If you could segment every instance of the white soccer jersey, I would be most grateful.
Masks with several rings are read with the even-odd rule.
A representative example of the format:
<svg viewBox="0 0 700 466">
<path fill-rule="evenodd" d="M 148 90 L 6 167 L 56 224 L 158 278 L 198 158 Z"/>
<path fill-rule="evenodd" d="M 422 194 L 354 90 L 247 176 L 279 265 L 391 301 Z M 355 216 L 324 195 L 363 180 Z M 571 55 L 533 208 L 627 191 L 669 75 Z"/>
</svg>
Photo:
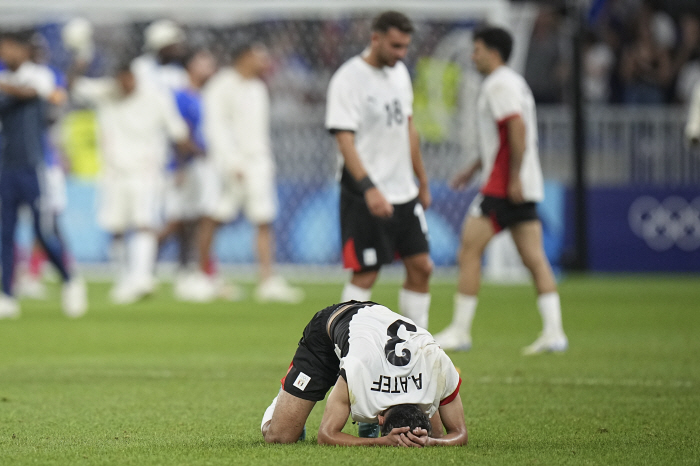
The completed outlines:
<svg viewBox="0 0 700 466">
<path fill-rule="evenodd" d="M 164 91 L 175 91 L 183 89 L 187 87 L 189 83 L 189 79 L 186 70 L 181 66 L 174 64 L 161 65 L 154 54 L 148 53 L 134 59 L 131 64 L 131 69 L 133 73 L 140 85 L 152 86 Z"/>
<path fill-rule="evenodd" d="M 349 346 L 347 355 L 341 359 L 340 368 L 345 371 L 353 421 L 376 423 L 378 415 L 391 406 L 401 404 L 417 404 L 429 417 L 433 416 L 441 404 L 449 403 L 456 397 L 461 381 L 459 375 L 450 359 L 438 345 L 429 332 L 415 325 L 414 321 L 393 312 L 380 304 L 361 308 L 352 318 L 349 325 Z"/>
<path fill-rule="evenodd" d="M 543 178 L 538 155 L 537 123 L 534 98 L 524 78 L 507 66 L 500 66 L 484 79 L 477 102 L 479 147 L 484 177 L 481 192 L 485 195 L 501 198 L 507 198 L 510 153 L 507 137 L 507 121 L 511 118 L 519 115 L 525 124 L 526 136 L 526 144 L 520 174 L 525 201 L 538 202 L 544 198 Z"/>
<path fill-rule="evenodd" d="M 203 92 L 203 129 L 207 145 L 208 155 L 217 168 L 225 172 L 237 171 L 244 172 L 246 167 L 251 164 L 272 168 L 274 164 L 271 149 L 269 121 L 269 96 L 267 88 L 261 79 L 246 79 L 233 68 L 229 67 L 220 70 L 206 85 Z"/>
<path fill-rule="evenodd" d="M 7 69 L 0 71 L 0 82 L 16 86 L 28 87 L 34 89 L 40 98 L 48 99 L 55 89 L 55 78 L 52 72 L 47 66 L 38 64 L 28 61 L 20 65 L 18 69 L 14 71 Z"/>
<path fill-rule="evenodd" d="M 122 96 L 115 79 L 110 78 L 78 78 L 72 89 L 72 94 L 76 100 L 96 105 L 99 127 L 99 140 L 104 172 L 113 174 L 124 175 L 151 173 L 160 174 L 165 164 L 169 141 L 185 141 L 189 135 L 189 129 L 177 110 L 174 100 L 168 95 L 153 88 L 145 89 L 139 85 L 131 95 Z"/>
<path fill-rule="evenodd" d="M 355 56 L 340 67 L 329 82 L 325 127 L 329 130 L 349 130 L 355 133 L 355 145 L 361 161 L 373 183 L 391 204 L 402 204 L 414 199 L 418 193 L 413 171 L 410 149 L 408 121 L 412 113 L 413 94 L 410 76 L 404 64 L 400 61 L 393 67 L 376 68 L 370 65 L 360 56 Z M 340 164 L 344 160 L 339 153 Z"/>
</svg>

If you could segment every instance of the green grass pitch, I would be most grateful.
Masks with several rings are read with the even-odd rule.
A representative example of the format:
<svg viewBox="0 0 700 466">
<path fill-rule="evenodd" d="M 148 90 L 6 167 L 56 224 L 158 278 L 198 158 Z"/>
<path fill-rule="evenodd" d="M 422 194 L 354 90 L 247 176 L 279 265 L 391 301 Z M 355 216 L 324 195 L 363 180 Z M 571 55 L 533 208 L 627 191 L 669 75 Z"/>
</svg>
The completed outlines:
<svg viewBox="0 0 700 466">
<path fill-rule="evenodd" d="M 70 322 L 59 312 L 57 301 L 22 301 L 23 316 L 17 321 L 0 321 L 0 464 L 85 465 L 217 464 L 322 465 L 580 464 L 699 464 L 700 454 L 700 281 L 697 276 L 569 277 L 560 284 L 564 321 L 571 349 L 564 355 L 520 356 L 520 348 L 534 341 L 540 325 L 531 286 L 484 286 L 473 330 L 474 350 L 451 355 L 464 380 L 461 391 L 470 438 L 468 447 L 415 450 L 321 447 L 315 443 L 323 406 L 320 402 L 307 422 L 308 440 L 295 445 L 265 446 L 258 429 L 263 412 L 275 395 L 304 326 L 314 312 L 338 300 L 342 284 L 306 285 L 307 299 L 301 306 L 259 305 L 251 301 L 194 305 L 175 302 L 165 284 L 153 299 L 128 307 L 114 307 L 107 301 L 107 284 L 90 285 L 91 310 L 85 318 Z M 453 282 L 433 284 L 431 331 L 440 330 L 448 321 L 452 311 Z M 395 309 L 397 283 L 379 283 L 373 299 Z M 356 433 L 355 425 L 348 424 L 345 431 Z"/>
</svg>

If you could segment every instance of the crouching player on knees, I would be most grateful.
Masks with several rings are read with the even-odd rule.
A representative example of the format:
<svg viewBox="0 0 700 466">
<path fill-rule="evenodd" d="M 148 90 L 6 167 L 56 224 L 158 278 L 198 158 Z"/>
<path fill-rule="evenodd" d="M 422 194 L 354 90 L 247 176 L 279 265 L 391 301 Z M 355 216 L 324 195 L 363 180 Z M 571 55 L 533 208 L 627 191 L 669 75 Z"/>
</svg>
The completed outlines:
<svg viewBox="0 0 700 466">
<path fill-rule="evenodd" d="M 374 445 L 416 447 L 439 445 L 466 445 L 468 437 L 459 390 L 461 379 L 451 360 L 438 345 L 428 331 L 415 325 L 411 320 L 375 303 L 352 301 L 331 306 L 317 313 L 307 325 L 278 395 L 265 412 L 260 429 L 267 443 L 293 443 L 305 437 L 305 423 L 316 402 L 321 401 L 332 386 L 318 433 L 318 444 L 351 446 Z M 354 421 L 373 424 L 381 428 L 381 437 L 378 433 L 357 437 L 342 431 L 350 415 Z"/>
</svg>

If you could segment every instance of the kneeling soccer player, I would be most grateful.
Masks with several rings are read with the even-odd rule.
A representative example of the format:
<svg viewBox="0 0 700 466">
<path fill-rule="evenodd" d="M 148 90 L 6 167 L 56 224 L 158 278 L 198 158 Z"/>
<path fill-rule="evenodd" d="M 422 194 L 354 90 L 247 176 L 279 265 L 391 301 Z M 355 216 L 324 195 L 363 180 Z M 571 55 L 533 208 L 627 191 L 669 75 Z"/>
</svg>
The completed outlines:
<svg viewBox="0 0 700 466">
<path fill-rule="evenodd" d="M 305 328 L 297 350 L 278 395 L 264 414 L 261 429 L 267 443 L 294 443 L 304 434 L 306 420 L 316 402 L 322 400 L 329 388 L 335 385 L 329 396 L 318 433 L 318 442 L 322 444 L 352 446 L 357 445 L 376 445 L 418 447 L 437 445 L 466 445 L 467 433 L 459 390 L 461 379 L 453 364 L 428 331 L 416 326 L 411 320 L 375 303 L 351 301 L 331 306 L 317 313 Z M 382 436 L 375 438 L 360 438 L 341 432 L 351 414 L 355 422 L 380 424 Z"/>
</svg>

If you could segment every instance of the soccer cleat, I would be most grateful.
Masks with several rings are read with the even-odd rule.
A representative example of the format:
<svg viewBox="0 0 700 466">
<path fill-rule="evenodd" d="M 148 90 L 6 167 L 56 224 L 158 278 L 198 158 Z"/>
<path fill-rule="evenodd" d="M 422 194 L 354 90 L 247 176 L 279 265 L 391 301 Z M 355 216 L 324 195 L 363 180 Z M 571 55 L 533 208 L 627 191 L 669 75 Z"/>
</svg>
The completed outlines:
<svg viewBox="0 0 700 466">
<path fill-rule="evenodd" d="M 266 279 L 257 286 L 255 293 L 256 300 L 260 302 L 280 302 L 294 304 L 300 303 L 304 298 L 304 292 L 302 289 L 290 286 L 282 276 L 274 276 Z"/>
<path fill-rule="evenodd" d="M 20 308 L 18 303 L 16 299 L 3 293 L 0 293 L 0 319 L 11 319 L 19 317 L 20 313 Z"/>
<path fill-rule="evenodd" d="M 228 283 L 220 276 L 216 276 L 211 279 L 214 284 L 217 298 L 233 302 L 242 301 L 246 296 L 245 290 L 239 286 L 232 283 Z"/>
<path fill-rule="evenodd" d="M 154 284 L 153 280 L 144 280 L 138 281 L 126 279 L 114 286 L 110 293 L 110 298 L 114 304 L 123 305 L 132 304 L 141 300 L 153 293 L 154 289 Z"/>
<path fill-rule="evenodd" d="M 63 284 L 62 293 L 62 305 L 63 313 L 68 317 L 75 318 L 83 316 L 87 311 L 88 306 L 86 285 L 84 279 L 75 276 Z"/>
<path fill-rule="evenodd" d="M 42 300 L 46 298 L 46 290 L 44 284 L 37 278 L 27 274 L 20 274 L 16 284 L 16 293 L 18 296 L 31 299 Z"/>
<path fill-rule="evenodd" d="M 378 438 L 380 433 L 380 428 L 379 424 L 371 423 L 358 422 L 358 437 L 363 438 Z"/>
<path fill-rule="evenodd" d="M 445 350 L 465 352 L 470 350 L 472 345 L 471 336 L 467 333 L 453 326 L 448 326 L 447 328 L 437 334 L 433 337 L 443 350 Z"/>
<path fill-rule="evenodd" d="M 568 340 L 564 333 L 548 334 L 543 333 L 536 341 L 522 350 L 522 355 L 533 355 L 551 352 L 565 352 L 568 348 Z"/>
</svg>

